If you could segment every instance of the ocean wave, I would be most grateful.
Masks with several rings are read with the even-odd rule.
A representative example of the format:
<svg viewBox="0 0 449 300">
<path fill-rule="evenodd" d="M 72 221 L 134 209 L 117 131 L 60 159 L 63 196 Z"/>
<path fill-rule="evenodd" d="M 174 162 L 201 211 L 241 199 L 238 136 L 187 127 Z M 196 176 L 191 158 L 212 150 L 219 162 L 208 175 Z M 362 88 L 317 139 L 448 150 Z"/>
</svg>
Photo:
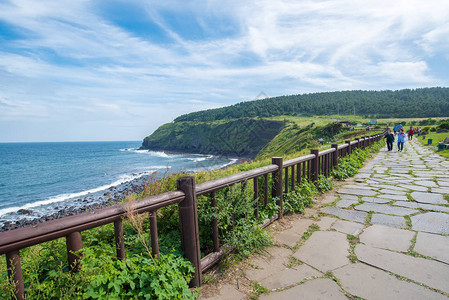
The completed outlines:
<svg viewBox="0 0 449 300">
<path fill-rule="evenodd" d="M 51 204 L 61 202 L 75 198 L 83 197 L 84 196 L 106 190 L 112 187 L 120 185 L 134 180 L 146 175 L 149 175 L 153 173 L 158 169 L 171 168 L 168 166 L 154 166 L 153 169 L 140 173 L 131 175 L 125 174 L 120 176 L 118 180 L 115 181 L 110 184 L 103 185 L 95 188 L 75 193 L 66 193 L 51 197 L 47 199 L 31 203 L 26 204 L 22 206 L 11 207 L 3 209 L 0 209 L 0 216 L 16 212 L 21 209 L 28 209 Z"/>
<path fill-rule="evenodd" d="M 192 161 L 194 162 L 198 162 L 205 161 L 205 160 L 214 158 L 214 156 L 212 155 L 206 155 L 208 156 L 204 156 L 195 158 L 187 158 L 187 159 Z"/>
</svg>

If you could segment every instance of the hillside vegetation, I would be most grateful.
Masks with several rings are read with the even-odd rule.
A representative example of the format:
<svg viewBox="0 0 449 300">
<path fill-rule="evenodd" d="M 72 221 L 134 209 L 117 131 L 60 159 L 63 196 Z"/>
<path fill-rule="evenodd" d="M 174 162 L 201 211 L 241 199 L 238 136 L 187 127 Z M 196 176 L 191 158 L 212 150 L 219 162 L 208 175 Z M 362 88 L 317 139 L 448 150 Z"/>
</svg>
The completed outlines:
<svg viewBox="0 0 449 300">
<path fill-rule="evenodd" d="M 179 116 L 173 122 L 190 121 L 199 121 L 203 122 L 246 117 L 270 117 L 284 115 L 302 116 L 344 114 L 353 114 L 376 118 L 404 118 L 427 117 L 445 117 L 449 115 L 449 88 L 434 87 L 436 88 L 408 89 L 393 91 L 350 91 L 315 93 L 298 95 L 282 96 L 259 100 L 242 102 L 237 104 L 221 108 L 195 112 Z"/>
<path fill-rule="evenodd" d="M 259 119 L 236 119 L 236 120 L 213 122 L 186 122 L 168 123 L 161 126 L 151 135 L 145 138 L 142 145 L 142 149 L 173 151 L 231 156 L 236 157 L 255 157 L 263 147 L 273 139 L 282 129 L 286 124 L 282 121 L 269 120 Z"/>
</svg>

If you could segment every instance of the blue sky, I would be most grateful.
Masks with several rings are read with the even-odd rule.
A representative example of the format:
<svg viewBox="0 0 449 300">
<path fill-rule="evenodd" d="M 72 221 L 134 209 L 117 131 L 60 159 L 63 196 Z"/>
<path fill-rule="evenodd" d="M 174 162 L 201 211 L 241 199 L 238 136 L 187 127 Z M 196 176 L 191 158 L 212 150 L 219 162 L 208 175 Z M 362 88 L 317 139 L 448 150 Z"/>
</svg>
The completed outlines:
<svg viewBox="0 0 449 300">
<path fill-rule="evenodd" d="M 0 142 L 49 141 L 140 140 L 164 123 L 183 113 L 228 105 L 254 98 L 262 91 L 270 96 L 325 91 L 363 89 L 378 90 L 441 86 L 447 86 L 449 71 L 449 0 L 406 0 L 252 1 L 184 1 L 44 0 L 0 0 Z"/>
</svg>

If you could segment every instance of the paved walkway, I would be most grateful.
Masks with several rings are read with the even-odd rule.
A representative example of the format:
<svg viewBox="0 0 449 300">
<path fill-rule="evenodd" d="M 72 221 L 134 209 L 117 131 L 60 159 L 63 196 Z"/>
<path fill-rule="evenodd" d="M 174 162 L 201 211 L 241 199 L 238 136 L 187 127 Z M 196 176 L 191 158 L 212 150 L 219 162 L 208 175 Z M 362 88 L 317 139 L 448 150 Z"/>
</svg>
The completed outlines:
<svg viewBox="0 0 449 300">
<path fill-rule="evenodd" d="M 414 141 L 406 143 L 404 152 L 381 150 L 360 172 L 356 177 L 349 180 L 306 213 L 306 217 L 297 218 L 290 227 L 275 236 L 276 246 L 269 249 L 266 255 L 254 257 L 241 273 L 243 278 L 254 285 L 261 286 L 272 292 L 260 295 L 259 299 L 442 299 L 449 299 L 449 162 Z M 250 296 L 240 287 L 237 280 L 223 286 L 210 298 L 202 294 L 202 299 L 246 299 Z"/>
</svg>

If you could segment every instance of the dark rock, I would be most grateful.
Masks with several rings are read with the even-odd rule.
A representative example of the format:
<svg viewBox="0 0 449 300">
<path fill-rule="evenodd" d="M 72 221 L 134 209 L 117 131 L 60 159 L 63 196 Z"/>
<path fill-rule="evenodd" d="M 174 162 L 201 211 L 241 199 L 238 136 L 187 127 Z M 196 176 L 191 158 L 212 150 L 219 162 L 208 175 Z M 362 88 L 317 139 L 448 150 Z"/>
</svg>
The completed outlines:
<svg viewBox="0 0 449 300">
<path fill-rule="evenodd" d="M 33 211 L 31 210 L 25 209 L 21 209 L 17 211 L 18 214 L 25 215 L 29 215 L 33 214 Z"/>
<path fill-rule="evenodd" d="M 449 132 L 449 130 L 444 128 L 438 130 L 435 132 L 440 133 L 445 133 Z"/>
</svg>

